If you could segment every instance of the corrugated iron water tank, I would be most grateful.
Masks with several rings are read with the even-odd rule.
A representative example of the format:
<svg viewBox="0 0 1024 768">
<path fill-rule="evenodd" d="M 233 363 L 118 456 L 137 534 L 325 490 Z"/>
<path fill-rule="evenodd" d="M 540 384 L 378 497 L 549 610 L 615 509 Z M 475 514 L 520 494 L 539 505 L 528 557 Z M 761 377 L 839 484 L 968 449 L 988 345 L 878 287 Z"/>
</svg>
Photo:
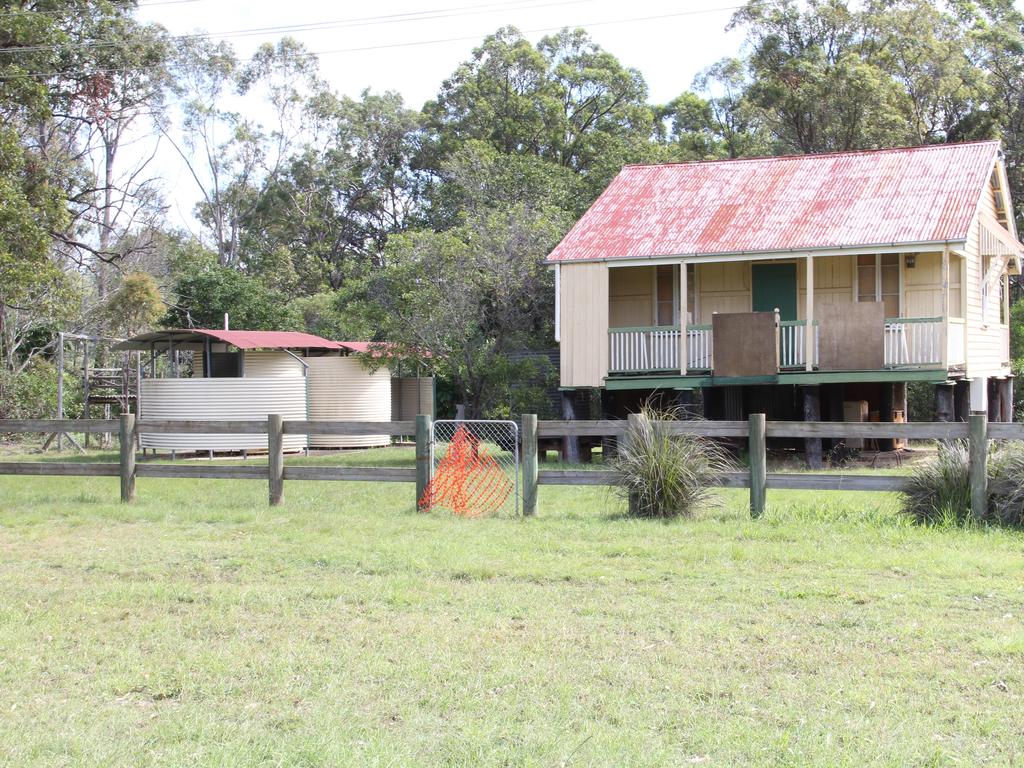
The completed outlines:
<svg viewBox="0 0 1024 768">
<path fill-rule="evenodd" d="M 385 366 L 372 373 L 353 357 L 323 356 L 304 359 L 308 365 L 309 393 L 309 420 L 317 420 L 385 422 L 391 421 L 392 395 L 391 375 Z M 310 437 L 310 447 L 362 448 L 386 446 L 390 444 L 390 435 L 365 435 L 353 436 L 331 435 L 314 435 Z"/>
<path fill-rule="evenodd" d="M 300 377 L 148 379 L 141 381 L 141 420 L 186 420 L 199 421 L 222 420 L 265 420 L 269 414 L 279 414 L 286 420 L 304 420 L 306 416 L 306 381 Z M 141 447 L 175 451 L 234 450 L 267 450 L 267 434 L 170 434 L 142 432 L 140 436 Z M 284 447 L 290 451 L 300 450 L 306 447 L 306 435 L 284 435 Z"/>
</svg>

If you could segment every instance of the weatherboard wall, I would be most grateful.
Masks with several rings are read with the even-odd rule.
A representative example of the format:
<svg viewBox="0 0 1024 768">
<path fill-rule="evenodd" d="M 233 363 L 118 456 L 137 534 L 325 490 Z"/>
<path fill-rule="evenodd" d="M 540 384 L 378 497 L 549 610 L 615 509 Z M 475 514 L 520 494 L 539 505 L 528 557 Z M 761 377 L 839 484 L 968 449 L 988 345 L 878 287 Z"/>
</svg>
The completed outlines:
<svg viewBox="0 0 1024 768">
<path fill-rule="evenodd" d="M 560 286 L 560 323 L 562 338 L 560 353 L 561 385 L 565 387 L 601 387 L 608 373 L 609 361 L 608 329 L 609 325 L 609 270 L 603 262 L 583 262 L 562 264 Z"/>
<path fill-rule="evenodd" d="M 965 268 L 964 293 L 966 298 L 967 344 L 967 375 L 971 377 L 1004 375 L 1009 372 L 1009 326 L 1000 322 L 999 282 L 1007 266 L 1007 257 L 995 257 L 990 260 L 986 271 L 980 243 L 981 237 L 981 218 L 987 214 L 994 219 L 997 215 L 993 190 L 988 184 L 978 205 L 979 214 L 972 225 L 965 249 Z M 983 311 L 983 285 L 988 282 L 989 297 L 987 311 Z"/>
</svg>

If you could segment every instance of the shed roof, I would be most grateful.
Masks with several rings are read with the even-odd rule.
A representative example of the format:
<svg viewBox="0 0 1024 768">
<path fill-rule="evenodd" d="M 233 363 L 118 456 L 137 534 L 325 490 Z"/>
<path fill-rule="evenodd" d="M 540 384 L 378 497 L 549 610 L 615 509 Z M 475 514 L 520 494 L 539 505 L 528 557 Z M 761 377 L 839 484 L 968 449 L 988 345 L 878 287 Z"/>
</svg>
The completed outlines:
<svg viewBox="0 0 1024 768">
<path fill-rule="evenodd" d="M 1000 149 L 997 140 L 872 151 L 625 167 L 549 256 L 548 262 L 849 248 L 965 240 Z"/>
<path fill-rule="evenodd" d="M 347 345 L 306 333 L 286 331 L 257 331 L 202 329 L 168 329 L 137 335 L 116 346 L 122 349 L 148 349 L 151 343 L 167 343 L 172 341 L 177 344 L 196 343 L 211 339 L 227 343 L 240 349 L 306 349 L 329 350 L 351 349 Z"/>
</svg>

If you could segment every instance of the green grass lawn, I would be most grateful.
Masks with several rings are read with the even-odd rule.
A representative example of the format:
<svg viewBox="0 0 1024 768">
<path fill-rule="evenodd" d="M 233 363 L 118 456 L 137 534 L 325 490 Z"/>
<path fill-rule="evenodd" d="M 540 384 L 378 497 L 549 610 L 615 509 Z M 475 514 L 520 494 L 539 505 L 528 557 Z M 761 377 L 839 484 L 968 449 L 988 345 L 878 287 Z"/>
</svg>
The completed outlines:
<svg viewBox="0 0 1024 768">
<path fill-rule="evenodd" d="M 722 507 L 670 524 L 621 518 L 621 504 L 603 488 L 541 487 L 539 518 L 465 520 L 413 511 L 413 488 L 404 484 L 286 482 L 284 505 L 269 509 L 264 482 L 140 479 L 137 504 L 120 505 L 116 478 L 0 478 L 0 764 L 16 766 L 434 766 L 831 766 L 1024 765 L 1024 535 L 1015 531 L 919 529 L 898 518 L 892 495 L 770 491 L 767 517 L 750 521 L 744 492 L 722 492 Z M 408 462 L 407 448 L 372 454 L 374 464 Z M 367 453 L 289 461 L 368 463 Z"/>
</svg>

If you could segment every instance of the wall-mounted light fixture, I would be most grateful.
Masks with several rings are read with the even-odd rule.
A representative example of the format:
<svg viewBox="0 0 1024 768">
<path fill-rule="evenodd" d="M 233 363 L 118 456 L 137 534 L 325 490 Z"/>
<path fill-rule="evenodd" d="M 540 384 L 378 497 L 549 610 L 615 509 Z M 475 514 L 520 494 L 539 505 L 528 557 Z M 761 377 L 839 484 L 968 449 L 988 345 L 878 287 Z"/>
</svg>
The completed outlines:
<svg viewBox="0 0 1024 768">
<path fill-rule="evenodd" d="M 916 254 L 909 254 L 905 256 L 905 264 L 906 268 L 915 268 L 916 264 Z"/>
</svg>

